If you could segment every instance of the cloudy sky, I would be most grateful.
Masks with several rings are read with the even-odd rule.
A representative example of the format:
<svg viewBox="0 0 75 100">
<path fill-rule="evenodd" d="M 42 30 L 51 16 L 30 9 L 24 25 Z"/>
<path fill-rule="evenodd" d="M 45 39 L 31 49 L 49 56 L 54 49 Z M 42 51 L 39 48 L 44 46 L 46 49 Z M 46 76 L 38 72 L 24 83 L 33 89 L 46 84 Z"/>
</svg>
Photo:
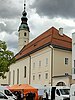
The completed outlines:
<svg viewBox="0 0 75 100">
<path fill-rule="evenodd" d="M 64 34 L 68 35 L 68 36 L 72 37 L 72 33 L 75 32 L 75 0 L 27 0 L 26 3 L 26 8 L 28 20 L 28 24 L 30 28 L 30 41 L 37 37 L 37 36 L 41 34 L 48 29 L 53 26 L 57 28 L 58 30 L 60 27 L 64 28 Z M 24 0 L 0 0 L 0 40 L 5 41 L 7 43 L 8 49 L 9 49 L 15 53 L 19 52 L 18 51 L 18 28 L 21 22 L 21 20 L 20 20 L 22 15 L 23 7 Z"/>
</svg>

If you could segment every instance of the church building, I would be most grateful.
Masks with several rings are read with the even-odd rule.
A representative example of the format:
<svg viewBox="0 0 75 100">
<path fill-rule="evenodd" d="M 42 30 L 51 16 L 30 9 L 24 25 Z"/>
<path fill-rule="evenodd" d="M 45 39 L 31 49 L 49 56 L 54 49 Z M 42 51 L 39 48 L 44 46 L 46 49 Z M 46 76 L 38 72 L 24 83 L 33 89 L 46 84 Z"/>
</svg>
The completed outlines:
<svg viewBox="0 0 75 100">
<path fill-rule="evenodd" d="M 24 5 L 24 10 L 22 14 L 21 21 L 21 25 L 19 27 L 18 34 L 18 46 L 19 52 L 15 55 L 16 61 L 16 62 L 10 65 L 10 69 L 8 74 L 7 75 L 7 79 L 5 79 L 6 84 L 12 85 L 17 84 L 22 84 L 41 85 L 46 86 L 51 85 L 55 86 L 57 85 L 66 86 L 64 85 L 69 86 L 73 83 L 75 83 L 75 81 L 72 80 L 72 71 L 71 73 L 72 65 L 72 39 L 63 33 L 63 28 L 59 28 L 59 30 L 58 30 L 54 27 L 49 28 L 49 29 L 36 38 L 30 42 L 29 41 L 29 36 L 30 32 L 29 27 L 27 23 L 27 19 L 28 20 L 26 16 L 27 14 L 25 8 L 25 3 Z"/>
</svg>

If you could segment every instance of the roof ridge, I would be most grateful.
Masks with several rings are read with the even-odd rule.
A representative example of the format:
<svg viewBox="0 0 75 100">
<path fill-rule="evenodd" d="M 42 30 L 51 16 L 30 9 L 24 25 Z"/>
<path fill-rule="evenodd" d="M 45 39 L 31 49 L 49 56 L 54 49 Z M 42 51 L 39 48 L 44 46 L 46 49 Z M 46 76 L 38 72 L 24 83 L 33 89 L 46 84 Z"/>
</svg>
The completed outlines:
<svg viewBox="0 0 75 100">
<path fill-rule="evenodd" d="M 44 37 L 41 36 L 47 33 L 46 32 L 48 32 L 50 30 L 55 27 L 52 27 L 46 31 L 44 32 L 42 34 L 38 36 L 33 40 L 30 43 L 27 44 L 27 46 L 24 46 L 21 50 L 20 52 L 23 51 L 28 48 L 30 47 L 39 41 L 40 41 L 41 39 L 40 40 L 37 40 L 39 37 L 42 37 L 42 39 L 43 39 L 51 35 L 51 34 L 48 35 Z M 37 40 L 34 44 L 33 42 L 36 40 Z M 27 47 L 28 45 L 30 45 L 29 47 Z M 31 43 L 33 43 L 32 45 Z M 27 47 L 27 48 L 24 47 Z M 30 44 L 31 44 L 31 45 Z"/>
<path fill-rule="evenodd" d="M 59 31 L 60 30 L 58 30 L 54 27 L 49 28 L 47 31 L 43 32 L 40 36 L 38 36 L 33 40 L 21 49 L 21 50 L 17 55 L 16 53 L 16 57 L 15 55 L 16 59 L 18 59 L 24 57 L 25 54 L 26 56 L 39 50 L 51 44 L 54 45 L 58 45 L 60 48 L 60 46 L 64 48 L 64 47 L 68 49 L 73 47 L 70 46 L 72 45 L 71 42 L 71 38 L 70 38 L 66 35 L 62 35 L 65 37 L 60 36 Z"/>
</svg>

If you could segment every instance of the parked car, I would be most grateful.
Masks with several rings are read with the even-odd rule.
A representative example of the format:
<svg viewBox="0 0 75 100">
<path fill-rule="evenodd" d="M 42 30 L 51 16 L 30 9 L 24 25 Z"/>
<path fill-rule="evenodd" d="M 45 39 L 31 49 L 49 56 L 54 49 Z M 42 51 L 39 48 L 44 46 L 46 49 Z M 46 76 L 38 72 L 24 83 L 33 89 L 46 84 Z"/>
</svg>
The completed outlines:
<svg viewBox="0 0 75 100">
<path fill-rule="evenodd" d="M 16 100 L 12 98 L 10 98 L 6 95 L 4 95 L 1 91 L 0 94 L 0 100 Z"/>
<path fill-rule="evenodd" d="M 66 86 L 46 86 L 38 85 L 34 85 L 32 86 L 38 89 L 38 95 L 43 97 L 44 92 L 45 90 L 48 94 L 48 100 L 70 100 L 70 87 Z M 71 98 L 71 100 L 72 100 L 72 99 Z M 75 99 L 74 98 L 74 100 L 75 100 Z"/>
<path fill-rule="evenodd" d="M 0 99 L 3 100 L 16 100 L 17 98 L 10 90 L 3 86 L 0 86 Z"/>
<path fill-rule="evenodd" d="M 70 100 L 75 100 L 75 84 L 72 84 L 70 90 Z"/>
</svg>

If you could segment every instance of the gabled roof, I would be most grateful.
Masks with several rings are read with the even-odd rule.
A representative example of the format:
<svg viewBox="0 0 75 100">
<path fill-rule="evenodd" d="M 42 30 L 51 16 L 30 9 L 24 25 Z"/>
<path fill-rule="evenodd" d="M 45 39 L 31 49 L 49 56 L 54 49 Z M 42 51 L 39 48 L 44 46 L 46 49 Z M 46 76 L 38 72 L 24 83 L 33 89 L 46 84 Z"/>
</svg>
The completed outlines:
<svg viewBox="0 0 75 100">
<path fill-rule="evenodd" d="M 52 45 L 54 47 L 59 47 L 57 48 L 68 50 L 72 50 L 72 39 L 64 34 L 62 35 L 59 34 L 59 32 L 56 28 L 52 27 L 46 31 L 42 34 L 36 38 L 28 44 L 22 48 L 22 50 L 14 57 L 16 57 L 16 61 L 17 60 L 23 57 L 28 56 L 28 55 L 33 53 L 37 51 L 38 50 L 39 50 L 49 45 Z"/>
</svg>

